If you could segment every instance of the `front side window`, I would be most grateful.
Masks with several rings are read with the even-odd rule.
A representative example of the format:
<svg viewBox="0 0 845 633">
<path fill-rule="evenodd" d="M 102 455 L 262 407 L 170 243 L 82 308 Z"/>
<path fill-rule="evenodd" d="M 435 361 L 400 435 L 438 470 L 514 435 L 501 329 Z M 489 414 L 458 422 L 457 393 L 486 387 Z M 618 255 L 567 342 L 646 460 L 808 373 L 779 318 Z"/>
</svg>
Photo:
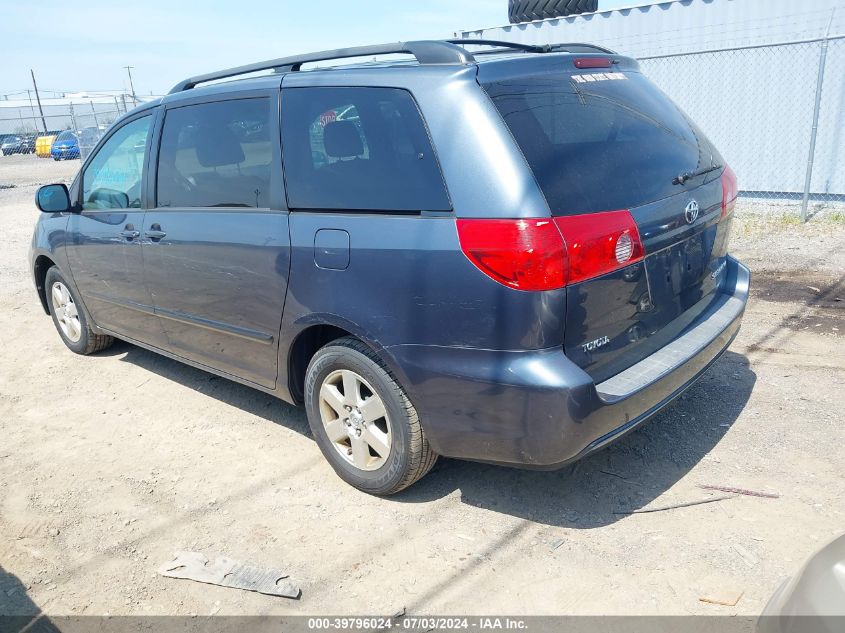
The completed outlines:
<svg viewBox="0 0 845 633">
<path fill-rule="evenodd" d="M 450 204 L 436 157 L 419 111 L 411 95 L 405 90 L 390 88 L 319 88 L 284 88 L 282 99 L 283 154 L 288 204 L 293 209 L 381 210 L 396 211 L 451 210 Z"/>
<path fill-rule="evenodd" d="M 157 176 L 157 206 L 162 207 L 233 207 L 268 208 L 272 167 L 271 104 L 269 98 L 250 98 L 180 107 L 167 111 L 161 138 Z"/>
<path fill-rule="evenodd" d="M 146 144 L 152 117 L 145 116 L 126 124 L 114 133 L 105 143 L 86 167 L 83 174 L 83 209 L 88 210 L 123 208 L 139 208 L 141 204 L 141 185 Z"/>
</svg>

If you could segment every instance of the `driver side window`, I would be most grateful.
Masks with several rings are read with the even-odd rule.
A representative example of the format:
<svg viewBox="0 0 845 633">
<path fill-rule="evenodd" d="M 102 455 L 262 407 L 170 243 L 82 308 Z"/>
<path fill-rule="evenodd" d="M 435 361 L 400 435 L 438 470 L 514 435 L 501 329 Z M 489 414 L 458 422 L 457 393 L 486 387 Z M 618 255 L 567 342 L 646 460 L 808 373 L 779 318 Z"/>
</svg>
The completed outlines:
<svg viewBox="0 0 845 633">
<path fill-rule="evenodd" d="M 152 117 L 146 116 L 128 123 L 114 133 L 99 150 L 83 172 L 83 210 L 97 210 L 121 208 L 140 208 L 141 184 L 146 144 Z"/>
</svg>

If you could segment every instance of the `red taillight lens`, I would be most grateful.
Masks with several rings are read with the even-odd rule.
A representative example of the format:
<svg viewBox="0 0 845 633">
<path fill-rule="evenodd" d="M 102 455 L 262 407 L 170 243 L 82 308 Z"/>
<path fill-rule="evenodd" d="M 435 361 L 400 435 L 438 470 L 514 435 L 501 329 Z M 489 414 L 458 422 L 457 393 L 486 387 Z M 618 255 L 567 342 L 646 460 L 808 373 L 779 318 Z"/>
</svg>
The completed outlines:
<svg viewBox="0 0 845 633">
<path fill-rule="evenodd" d="M 457 224 L 458 235 L 463 252 L 480 270 L 498 282 L 515 289 L 531 291 L 548 290 L 562 287 L 566 284 L 565 271 L 566 250 L 559 231 L 551 219 L 522 219 L 518 220 L 480 219 L 458 219 Z"/>
<path fill-rule="evenodd" d="M 721 179 L 722 187 L 723 191 L 721 209 L 721 218 L 725 217 L 734 210 L 736 198 L 738 197 L 738 184 L 736 175 L 730 166 L 726 166 L 722 174 Z"/>
<path fill-rule="evenodd" d="M 644 250 L 636 223 L 628 210 L 619 210 L 592 214 L 557 217 L 555 222 L 560 230 L 567 247 L 569 269 L 568 283 L 575 283 L 599 276 L 642 260 L 644 256 Z"/>
<path fill-rule="evenodd" d="M 588 57 L 584 58 L 575 58 L 574 63 L 575 67 L 580 69 L 601 68 L 609 68 L 612 64 L 612 59 L 600 57 Z"/>
<path fill-rule="evenodd" d="M 512 288 L 529 291 L 551 290 L 599 276 L 642 260 L 645 254 L 637 226 L 628 210 L 546 219 L 457 219 L 457 229 L 462 251 L 475 266 L 494 280 Z"/>
</svg>

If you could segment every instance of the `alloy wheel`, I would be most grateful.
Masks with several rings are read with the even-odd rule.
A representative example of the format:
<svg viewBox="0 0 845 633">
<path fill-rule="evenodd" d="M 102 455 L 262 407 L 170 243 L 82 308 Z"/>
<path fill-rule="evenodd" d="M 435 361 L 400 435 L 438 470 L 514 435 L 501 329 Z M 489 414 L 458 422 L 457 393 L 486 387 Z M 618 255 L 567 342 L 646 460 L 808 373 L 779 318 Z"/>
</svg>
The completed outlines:
<svg viewBox="0 0 845 633">
<path fill-rule="evenodd" d="M 383 401 L 365 379 L 352 370 L 342 369 L 329 373 L 321 384 L 319 395 L 319 407 L 321 419 L 329 440 L 340 455 L 350 464 L 363 471 L 373 471 L 383 466 L 390 454 L 392 443 L 391 424 Z"/>
</svg>

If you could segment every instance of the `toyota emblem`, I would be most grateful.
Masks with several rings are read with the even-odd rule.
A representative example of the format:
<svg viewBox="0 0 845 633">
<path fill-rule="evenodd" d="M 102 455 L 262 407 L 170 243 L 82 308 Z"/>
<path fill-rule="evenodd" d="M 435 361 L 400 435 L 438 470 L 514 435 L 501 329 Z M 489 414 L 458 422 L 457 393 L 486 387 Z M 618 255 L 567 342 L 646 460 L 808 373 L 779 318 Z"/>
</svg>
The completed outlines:
<svg viewBox="0 0 845 633">
<path fill-rule="evenodd" d="M 699 205 L 696 200 L 692 200 L 686 205 L 685 212 L 685 217 L 687 224 L 693 224 L 698 217 L 699 213 Z"/>
</svg>

